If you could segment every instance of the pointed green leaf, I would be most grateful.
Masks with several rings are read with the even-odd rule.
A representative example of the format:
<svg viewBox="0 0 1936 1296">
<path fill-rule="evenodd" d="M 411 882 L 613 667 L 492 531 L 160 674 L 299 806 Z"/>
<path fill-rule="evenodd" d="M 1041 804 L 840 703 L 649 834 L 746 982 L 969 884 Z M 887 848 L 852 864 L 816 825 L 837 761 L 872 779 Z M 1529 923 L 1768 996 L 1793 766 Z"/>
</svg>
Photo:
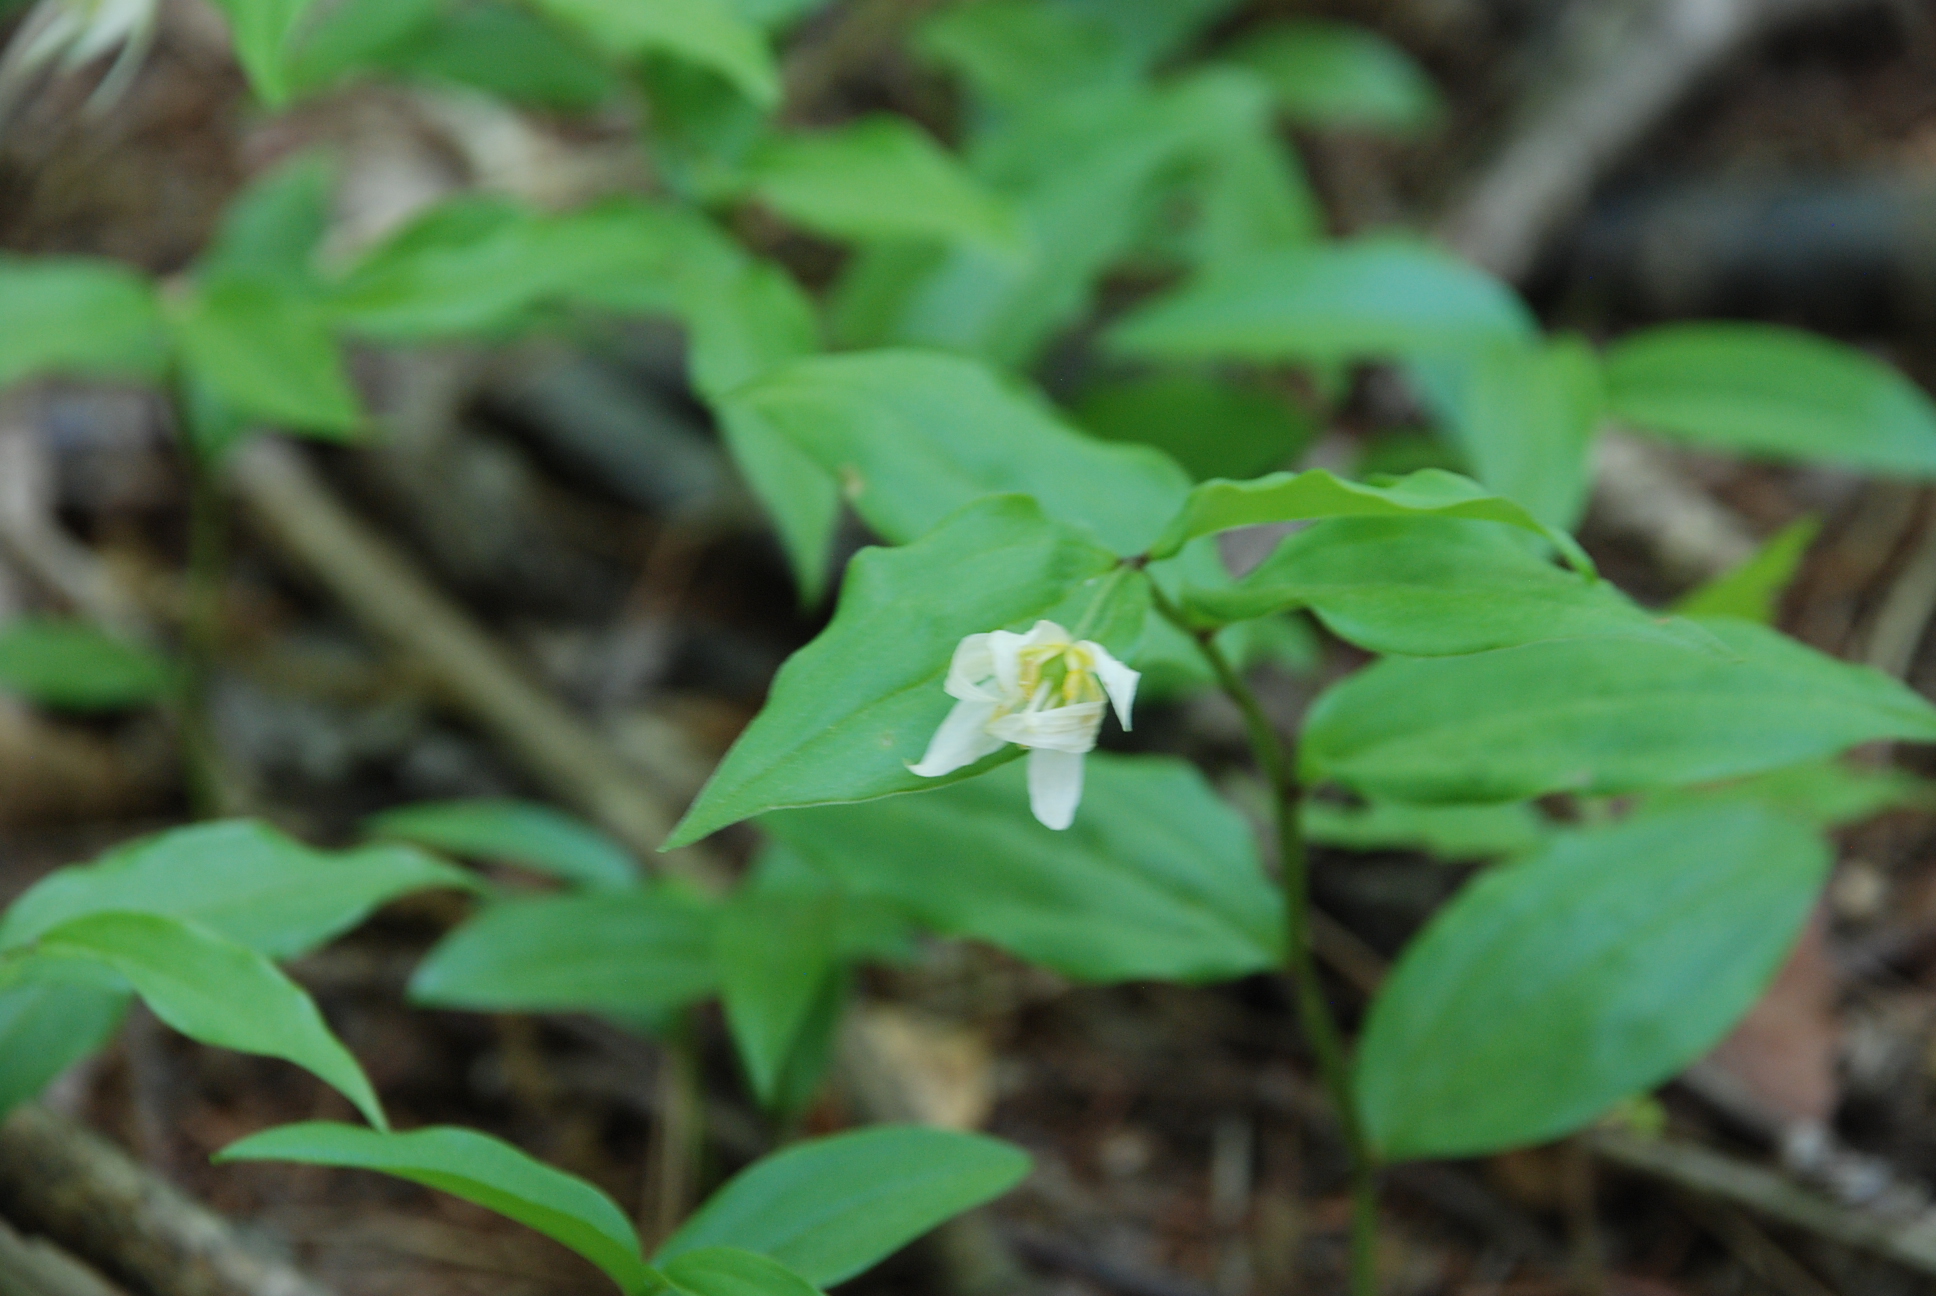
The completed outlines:
<svg viewBox="0 0 1936 1296">
<path fill-rule="evenodd" d="M 481 798 L 407 805 L 366 819 L 363 829 L 373 836 L 398 840 L 464 857 L 523 866 L 592 888 L 625 888 L 639 884 L 639 868 L 626 849 L 590 825 L 545 805 L 515 800 Z"/>
<path fill-rule="evenodd" d="M 778 1100 L 787 1062 L 812 1019 L 827 984 L 839 971 L 842 897 L 830 889 L 817 895 L 766 894 L 744 889 L 722 910 L 715 935 L 715 953 L 727 1022 L 757 1098 L 770 1110 Z"/>
<path fill-rule="evenodd" d="M 1204 981 L 1242 976 L 1274 966 L 1281 954 L 1281 900 L 1264 877 L 1249 824 L 1214 794 L 1194 767 L 1176 759 L 1091 754 L 1086 760 L 1084 796 L 1072 828 L 1059 833 L 1040 826 L 1029 813 L 1024 771 L 1017 765 L 935 791 L 860 805 L 819 807 L 767 815 L 761 825 L 851 891 L 888 900 L 935 931 L 986 940 L 1070 977 L 1090 981 L 1141 979 Z"/>
<path fill-rule="evenodd" d="M 770 108 L 780 96 L 778 72 L 764 34 L 737 14 L 728 0 L 537 0 L 538 7 L 556 20 L 578 29 L 613 57 L 636 59 L 652 53 L 666 53 L 718 73 L 756 104 Z"/>
<path fill-rule="evenodd" d="M 1140 442 L 1162 450 L 1199 481 L 1214 478 L 1246 478 L 1278 468 L 1295 458 L 1314 437 L 1316 429 L 1309 417 L 1282 397 L 1259 389 L 1194 374 L 1169 374 L 1106 384 L 1087 391 L 1073 415 L 1086 430 L 1106 440 Z"/>
<path fill-rule="evenodd" d="M 1521 854 L 1543 842 L 1552 830 L 1533 804 L 1522 802 L 1475 805 L 1415 805 L 1392 801 L 1377 801 L 1352 809 L 1327 800 L 1307 799 L 1301 811 L 1301 826 L 1307 841 L 1354 851 L 1421 851 L 1449 861 L 1477 860 Z"/>
<path fill-rule="evenodd" d="M 1773 625 L 1783 596 L 1820 529 L 1820 519 L 1806 516 L 1771 538 L 1748 560 L 1685 595 L 1675 606 L 1675 611 L 1688 616 L 1727 616 Z"/>
<path fill-rule="evenodd" d="M 257 95 L 271 107 L 279 107 L 289 95 L 289 47 L 296 31 L 312 0 L 215 0 L 229 22 L 236 55 Z"/>
<path fill-rule="evenodd" d="M 376 1128 L 387 1126 L 381 1106 L 358 1062 L 331 1033 L 312 998 L 261 955 L 182 921 L 154 914 L 113 912 L 78 917 L 46 931 L 19 959 L 60 973 L 63 962 L 103 965 L 127 980 L 162 1022 L 202 1043 L 282 1059 L 303 1067 L 345 1095 Z"/>
<path fill-rule="evenodd" d="M 954 648 L 969 634 L 1028 625 L 1045 615 L 1077 629 L 1087 607 L 1106 591 L 1104 578 L 1117 565 L 1114 556 L 1049 521 L 1033 501 L 1022 496 L 997 496 L 972 505 L 915 542 L 898 549 L 863 549 L 850 566 L 835 615 L 827 629 L 780 668 L 765 706 L 728 753 L 666 845 L 685 845 L 733 822 L 782 807 L 862 800 L 936 785 L 909 771 L 953 702 L 942 689 Z M 1131 642 L 1141 626 L 1127 627 Z"/>
<path fill-rule="evenodd" d="M 1900 372 L 1858 350 L 1799 330 L 1750 323 L 1691 323 L 1646 330 L 1619 343 L 1605 356 L 1609 402 L 1613 414 L 1637 427 L 1721 449 L 1924 477 L 1936 475 L 1936 405 Z"/>
<path fill-rule="evenodd" d="M 808 358 L 781 366 L 724 397 L 719 411 L 734 434 L 782 437 L 841 484 L 850 502 L 871 527 L 894 544 L 925 535 L 948 515 L 984 496 L 1006 492 L 1032 494 L 1051 519 L 1076 528 L 1121 556 L 1142 552 L 1183 499 L 1188 479 L 1172 462 L 1146 447 L 1102 443 L 1065 425 L 1042 398 L 970 359 L 914 351 L 880 351 Z M 825 565 L 825 550 L 793 555 L 799 569 Z"/>
<path fill-rule="evenodd" d="M 225 211 L 219 229 L 197 261 L 197 273 L 235 274 L 270 281 L 301 292 L 316 288 L 314 257 L 327 229 L 336 170 L 327 157 L 315 152 L 304 152 L 256 177 Z"/>
<path fill-rule="evenodd" d="M 0 1117 L 21 1103 L 34 1099 L 65 1070 L 106 1045 L 120 1027 L 130 1000 L 128 990 L 99 985 L 30 981 L 0 989 Z"/>
<path fill-rule="evenodd" d="M 688 1004 L 712 993 L 718 982 L 712 953 L 716 908 L 679 892 L 664 889 L 604 892 L 503 902 L 484 910 L 437 945 L 413 977 L 409 993 L 417 1003 L 501 1011 L 600 1011 L 648 1015 Z"/>
<path fill-rule="evenodd" d="M 165 334 L 151 283 L 128 266 L 104 259 L 0 256 L 0 389 L 38 374 L 70 374 L 89 377 L 152 379 L 160 374 L 166 362 Z"/>
<path fill-rule="evenodd" d="M 822 133 L 779 135 L 755 152 L 747 164 L 747 184 L 754 195 L 781 214 L 807 228 L 833 237 L 856 240 L 924 240 L 979 243 L 999 251 L 1020 252 L 1022 234 L 1015 214 L 1003 199 L 986 189 L 924 131 L 904 117 L 879 113 Z"/>
<path fill-rule="evenodd" d="M 726 1244 L 770 1257 L 816 1286 L 828 1286 L 858 1274 L 947 1219 L 1006 1192 L 1029 1172 L 1029 1158 L 1017 1148 L 984 1136 L 928 1128 L 883 1126 L 797 1144 L 746 1169 L 715 1193 L 659 1251 L 654 1263 L 669 1265 L 683 1256 Z"/>
<path fill-rule="evenodd" d="M 1902 807 L 1926 809 L 1936 804 L 1936 786 L 1902 769 L 1861 767 L 1838 759 L 1810 762 L 1719 784 L 1661 790 L 1647 794 L 1641 803 L 1649 812 L 1733 802 L 1760 804 L 1791 818 L 1826 829 L 1860 823 L 1884 811 Z"/>
<path fill-rule="evenodd" d="M 1722 656 L 1640 641 L 1577 640 L 1536 644 L 1462 657 L 1381 660 L 1321 696 L 1307 718 L 1299 758 L 1307 783 L 1332 779 L 1375 796 L 1415 802 L 1520 800 L 1560 791 L 1613 794 L 1738 777 L 1826 756 L 1878 738 L 1936 743 L 1936 707 L 1881 672 L 1836 661 L 1764 627 L 1719 618 L 1700 624 L 1738 656 Z"/>
<path fill-rule="evenodd" d="M 1447 254 L 1425 246 L 1383 240 L 1317 245 L 1263 253 L 1210 268 L 1203 275 L 1131 312 L 1106 335 L 1110 345 L 1125 353 L 1159 359 L 1227 359 L 1331 363 L 1470 349 L 1534 337 L 1534 324 L 1524 305 L 1500 282 Z"/>
<path fill-rule="evenodd" d="M 1229 56 L 1267 78 L 1285 115 L 1298 124 L 1323 128 L 1357 128 L 1409 133 L 1431 124 L 1441 112 L 1440 98 L 1431 80 L 1409 55 L 1377 34 L 1355 25 L 1312 19 L 1269 23 L 1245 39 Z"/>
<path fill-rule="evenodd" d="M 173 324 L 182 359 L 195 381 L 204 384 L 244 418 L 280 424 L 293 431 L 342 438 L 360 428 L 364 418 L 359 399 L 349 383 L 325 314 L 316 303 L 273 279 L 224 273 L 199 282 Z"/>
<path fill-rule="evenodd" d="M 818 1296 L 818 1289 L 786 1267 L 761 1255 L 728 1247 L 715 1247 L 684 1254 L 664 1267 L 663 1271 L 677 1292 L 690 1296 Z"/>
<path fill-rule="evenodd" d="M 277 1161 L 371 1170 L 415 1182 L 488 1208 L 556 1240 L 596 1265 L 632 1296 L 653 1290 L 659 1284 L 640 1258 L 639 1240 L 623 1211 L 597 1187 L 538 1161 L 509 1144 L 473 1130 L 438 1126 L 401 1133 L 385 1133 L 342 1124 L 313 1122 L 270 1129 L 231 1145 L 215 1155 L 216 1162 Z"/>
<path fill-rule="evenodd" d="M 86 623 L 25 616 L 0 626 L 0 688 L 53 708 L 76 711 L 116 710 L 160 701 L 175 687 L 174 673 L 167 662 L 146 649 L 107 634 Z"/>
<path fill-rule="evenodd" d="M 295 957 L 350 929 L 376 908 L 401 895 L 430 888 L 476 888 L 476 881 L 463 871 L 404 847 L 384 846 L 339 853 L 316 851 L 252 820 L 186 826 L 115 848 L 94 864 L 57 870 L 32 887 L 0 918 L 0 950 L 26 944 L 62 923 L 87 914 L 118 911 L 152 913 L 194 922 L 217 935 L 274 959 Z"/>
<path fill-rule="evenodd" d="M 1214 480 L 1195 487 L 1150 551 L 1152 558 L 1169 558 L 1198 537 L 1249 525 L 1341 517 L 1404 517 L 1464 519 L 1502 523 L 1544 536 L 1582 573 L 1593 574 L 1592 562 L 1568 534 L 1542 524 L 1519 504 L 1492 494 L 1472 480 L 1438 469 L 1421 469 L 1387 485 L 1372 485 L 1341 479 L 1321 468 L 1299 473 L 1283 472 L 1244 482 Z"/>
<path fill-rule="evenodd" d="M 1823 841 L 1794 821 L 1751 805 L 1732 805 L 1645 816 L 1615 827 L 1563 834 L 1534 857 L 1487 871 L 1457 896 L 1407 949 L 1371 1007 L 1353 1083 L 1368 1134 L 1383 1155 L 1396 1159 L 1477 1155 L 1555 1138 L 1583 1126 L 1619 1101 L 1667 1079 L 1712 1047 L 1755 1001 L 1792 946 L 1825 878 L 1831 857 Z"/>
<path fill-rule="evenodd" d="M 1541 641 L 1580 638 L 1624 638 L 1714 648 L 1712 639 L 1697 627 L 1644 610 L 1607 582 L 1587 580 L 1537 557 L 1513 530 L 1491 523 L 1438 518 L 1409 519 L 1345 518 L 1320 523 L 1285 539 L 1266 560 L 1230 588 L 1186 593 L 1186 612 L 1195 619 L 1216 625 L 1293 609 L 1310 609 L 1337 636 L 1374 652 L 1421 656 L 1457 655 Z"/>
</svg>

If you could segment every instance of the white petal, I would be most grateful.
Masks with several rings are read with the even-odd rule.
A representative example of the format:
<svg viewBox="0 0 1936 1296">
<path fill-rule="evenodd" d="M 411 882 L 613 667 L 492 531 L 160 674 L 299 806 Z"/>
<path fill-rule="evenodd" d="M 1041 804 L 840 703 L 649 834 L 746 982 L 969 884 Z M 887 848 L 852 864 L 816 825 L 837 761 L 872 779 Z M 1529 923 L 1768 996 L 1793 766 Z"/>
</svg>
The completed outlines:
<svg viewBox="0 0 1936 1296">
<path fill-rule="evenodd" d="M 1091 641 L 1084 641 L 1079 646 L 1088 651 L 1096 662 L 1095 673 L 1113 705 L 1120 723 L 1125 731 L 1131 730 L 1131 713 L 1140 673 L 1124 665 L 1100 645 Z"/>
<path fill-rule="evenodd" d="M 988 637 L 993 671 L 1001 696 L 1020 701 L 1020 652 L 1028 641 L 1028 636 L 1006 631 L 994 631 Z"/>
<path fill-rule="evenodd" d="M 952 657 L 945 687 L 946 692 L 957 699 L 995 702 L 1000 700 L 999 694 L 984 686 L 995 674 L 994 659 L 990 646 L 990 634 L 973 634 L 964 638 L 957 647 Z"/>
<path fill-rule="evenodd" d="M 1059 831 L 1070 827 L 1081 797 L 1083 786 L 1083 755 L 1049 750 L 1034 750 L 1028 756 L 1028 781 L 1032 811 L 1037 819 L 1048 828 Z"/>
<path fill-rule="evenodd" d="M 957 702 L 934 734 L 921 762 L 907 766 L 911 772 L 924 777 L 937 777 L 971 764 L 1001 747 L 1005 740 L 988 732 L 988 722 L 996 710 L 995 702 L 965 700 Z"/>
<path fill-rule="evenodd" d="M 988 731 L 1001 739 L 1027 747 L 1079 754 L 1094 749 L 1105 711 L 1105 704 L 1099 701 L 1054 708 L 1033 709 L 1001 716 L 987 724 Z"/>
</svg>

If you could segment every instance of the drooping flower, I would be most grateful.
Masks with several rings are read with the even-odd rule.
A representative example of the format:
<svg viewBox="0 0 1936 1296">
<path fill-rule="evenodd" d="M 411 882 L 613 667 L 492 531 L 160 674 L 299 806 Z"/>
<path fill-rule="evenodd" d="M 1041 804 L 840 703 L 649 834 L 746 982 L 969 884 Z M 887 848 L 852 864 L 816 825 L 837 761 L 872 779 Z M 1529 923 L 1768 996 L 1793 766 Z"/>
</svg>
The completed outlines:
<svg viewBox="0 0 1936 1296">
<path fill-rule="evenodd" d="M 1131 727 L 1131 709 L 1140 675 L 1092 640 L 1072 641 L 1068 630 L 1042 619 L 1026 634 L 1001 631 L 966 636 L 956 648 L 944 688 L 957 702 L 934 734 L 921 762 L 908 766 L 917 775 L 936 778 L 964 767 L 1012 743 L 1029 749 L 1028 783 L 1033 814 L 1045 826 L 1060 831 L 1071 824 L 1083 787 L 1083 756 L 1095 747 L 1105 712 L 1112 704 L 1125 731 Z"/>
</svg>

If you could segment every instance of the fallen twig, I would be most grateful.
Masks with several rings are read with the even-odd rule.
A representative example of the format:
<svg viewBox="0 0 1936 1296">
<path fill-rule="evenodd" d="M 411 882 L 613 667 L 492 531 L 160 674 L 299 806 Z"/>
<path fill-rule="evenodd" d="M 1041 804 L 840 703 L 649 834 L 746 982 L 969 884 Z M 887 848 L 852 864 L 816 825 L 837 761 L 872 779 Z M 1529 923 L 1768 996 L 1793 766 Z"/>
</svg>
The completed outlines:
<svg viewBox="0 0 1936 1296">
<path fill-rule="evenodd" d="M 118 1289 L 60 1248 L 41 1238 L 23 1238 L 0 1220 L 0 1296 L 122 1296 Z"/>
<path fill-rule="evenodd" d="M 1905 1219 L 1889 1218 L 1877 1212 L 1841 1204 L 1800 1186 L 1783 1175 L 1692 1143 L 1668 1139 L 1647 1139 L 1619 1131 L 1597 1130 L 1584 1136 L 1588 1146 L 1607 1161 L 1698 1193 L 1747 1208 L 1766 1218 L 1803 1229 L 1840 1244 L 1869 1252 L 1927 1276 L 1936 1276 L 1936 1213 L 1926 1211 Z"/>
<path fill-rule="evenodd" d="M 329 1296 L 328 1290 L 287 1264 L 256 1249 L 225 1220 L 166 1184 L 96 1133 L 31 1104 L 15 1110 L 0 1127 L 0 1211 L 23 1228 L 33 1229 L 148 1296 Z M 68 1288 L 45 1296 L 103 1296 Z"/>
</svg>

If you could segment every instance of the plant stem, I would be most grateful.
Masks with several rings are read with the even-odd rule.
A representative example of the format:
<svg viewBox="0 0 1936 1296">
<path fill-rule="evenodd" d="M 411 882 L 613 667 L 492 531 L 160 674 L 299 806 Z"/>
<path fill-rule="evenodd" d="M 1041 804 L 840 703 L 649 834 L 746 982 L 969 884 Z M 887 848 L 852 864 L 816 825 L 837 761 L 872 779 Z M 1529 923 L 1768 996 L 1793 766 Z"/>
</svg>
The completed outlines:
<svg viewBox="0 0 1936 1296">
<path fill-rule="evenodd" d="M 1325 997 L 1311 940 L 1308 864 L 1299 819 L 1300 790 L 1290 755 L 1255 695 L 1210 633 L 1190 627 L 1172 601 L 1151 581 L 1152 601 L 1159 613 L 1195 641 L 1224 691 L 1240 709 L 1255 757 L 1271 787 L 1276 814 L 1277 840 L 1285 904 L 1286 970 L 1293 985 L 1306 1035 L 1316 1056 L 1320 1078 L 1337 1113 L 1351 1165 L 1352 1218 L 1350 1271 L 1352 1296 L 1376 1296 L 1377 1167 L 1353 1098 L 1343 1035 Z"/>
<path fill-rule="evenodd" d="M 223 623 L 223 598 L 228 552 L 227 518 L 213 468 L 184 436 L 183 455 L 189 483 L 189 546 L 184 592 L 180 718 L 184 766 L 194 817 L 209 818 L 230 811 L 230 793 L 222 777 L 209 710 L 211 678 L 220 651 Z M 186 418 L 186 411 L 178 409 L 178 418 Z"/>
<path fill-rule="evenodd" d="M 668 1239 L 682 1223 L 694 1203 L 703 1148 L 703 1099 L 694 1019 L 688 1014 L 669 1027 L 661 1038 L 660 1070 L 657 1082 L 657 1126 L 651 1150 L 645 1207 L 640 1223 L 649 1250 Z"/>
</svg>

